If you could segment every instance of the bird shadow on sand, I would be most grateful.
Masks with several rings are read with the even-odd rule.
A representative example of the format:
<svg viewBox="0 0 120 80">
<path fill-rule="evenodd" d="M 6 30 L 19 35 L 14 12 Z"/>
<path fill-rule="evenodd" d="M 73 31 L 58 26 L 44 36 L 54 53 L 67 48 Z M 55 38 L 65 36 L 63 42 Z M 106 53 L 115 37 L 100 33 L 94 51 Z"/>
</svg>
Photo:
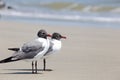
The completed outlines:
<svg viewBox="0 0 120 80">
<path fill-rule="evenodd" d="M 1 74 L 34 74 L 31 72 L 11 72 L 9 73 L 0 73 Z M 42 73 L 36 73 L 39 74 L 44 74 Z"/>
<path fill-rule="evenodd" d="M 18 72 L 14 72 L 4 73 L 0 73 L 1 74 L 33 74 L 31 69 L 3 69 L 5 70 L 12 71 L 16 71 Z M 44 70 L 49 72 L 54 70 L 51 69 L 46 69 L 47 70 Z M 38 71 L 44 71 L 43 69 L 38 69 Z M 39 72 L 36 74 L 44 74 L 40 72 Z"/>
<path fill-rule="evenodd" d="M 5 70 L 18 71 L 33 71 L 30 69 L 3 69 Z M 51 69 L 46 69 L 47 70 L 44 70 L 49 72 L 54 70 Z M 37 71 L 44 71 L 43 69 L 37 69 Z"/>
<path fill-rule="evenodd" d="M 3 70 L 14 71 L 18 71 L 16 72 L 4 73 L 0 73 L 1 74 L 32 74 L 32 70 L 30 69 L 5 69 Z M 46 69 L 45 72 L 48 71 L 46 72 L 54 71 L 51 69 Z M 44 72 L 44 70 L 42 69 L 38 69 L 38 71 L 40 71 Z M 43 74 L 41 73 L 37 72 L 39 73 L 36 74 Z"/>
</svg>

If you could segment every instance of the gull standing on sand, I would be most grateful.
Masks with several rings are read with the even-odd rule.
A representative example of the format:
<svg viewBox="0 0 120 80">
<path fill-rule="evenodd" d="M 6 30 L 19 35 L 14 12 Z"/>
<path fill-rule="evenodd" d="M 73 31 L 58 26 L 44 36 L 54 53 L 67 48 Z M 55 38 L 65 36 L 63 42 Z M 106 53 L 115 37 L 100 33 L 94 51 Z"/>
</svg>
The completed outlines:
<svg viewBox="0 0 120 80">
<path fill-rule="evenodd" d="M 48 38 L 47 37 L 47 36 L 51 37 L 51 35 L 47 34 L 48 33 L 44 30 L 40 30 L 37 35 L 38 35 L 38 39 L 36 39 L 33 41 L 26 43 L 20 48 L 18 48 L 19 50 L 15 52 L 12 56 L 0 61 L 0 63 L 4 63 L 16 61 L 21 60 L 28 60 L 32 61 L 32 73 L 36 73 L 37 73 L 37 60 L 43 57 L 44 54 L 48 51 L 50 44 L 48 43 L 50 43 Z M 35 72 L 34 71 L 34 61 L 35 63 Z"/>
<path fill-rule="evenodd" d="M 50 41 L 50 46 L 48 50 L 43 56 L 42 59 L 43 57 L 43 71 L 46 71 L 46 58 L 50 57 L 49 56 L 49 55 L 54 54 L 60 50 L 62 45 L 60 38 L 61 40 L 62 38 L 65 39 L 67 38 L 65 36 L 61 36 L 61 34 L 57 33 L 53 33 Z M 8 48 L 8 50 L 16 51 L 16 52 L 20 50 L 19 48 Z"/>
<path fill-rule="evenodd" d="M 44 54 L 43 59 L 43 71 L 46 71 L 46 58 L 50 55 L 55 53 L 61 49 L 62 44 L 60 39 L 63 39 L 61 38 L 66 39 L 66 37 L 61 35 L 62 34 L 57 33 L 53 33 L 50 41 L 50 46 L 47 52 Z"/>
</svg>

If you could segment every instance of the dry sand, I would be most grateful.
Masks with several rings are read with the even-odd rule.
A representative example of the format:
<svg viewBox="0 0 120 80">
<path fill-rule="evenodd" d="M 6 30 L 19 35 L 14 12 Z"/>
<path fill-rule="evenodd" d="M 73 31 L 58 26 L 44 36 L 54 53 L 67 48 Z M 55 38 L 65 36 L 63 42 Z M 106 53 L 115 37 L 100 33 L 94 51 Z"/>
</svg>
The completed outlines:
<svg viewBox="0 0 120 80">
<path fill-rule="evenodd" d="M 36 38 L 36 34 L 39 29 L 45 29 L 50 33 L 54 32 L 55 31 L 60 33 L 63 35 L 67 36 L 67 40 L 62 40 L 63 44 L 62 50 L 57 54 L 52 56 L 51 57 L 47 59 L 48 65 L 47 63 L 47 68 L 49 69 L 53 69 L 53 71 L 48 71 L 42 72 L 44 71 L 39 70 L 39 74 L 31 74 L 31 62 L 20 61 L 11 63 L 4 64 L 0 64 L 0 80 L 120 80 L 120 29 L 106 28 L 86 27 L 66 27 L 62 26 L 56 27 L 58 26 L 39 25 L 35 24 L 36 25 L 24 23 L 7 22 L 1 21 L 0 24 L 0 60 L 10 56 L 13 52 L 12 51 L 8 51 L 7 48 L 12 47 L 19 47 L 25 42 L 27 42 Z M 39 69 L 42 69 L 42 60 L 39 60 Z"/>
</svg>

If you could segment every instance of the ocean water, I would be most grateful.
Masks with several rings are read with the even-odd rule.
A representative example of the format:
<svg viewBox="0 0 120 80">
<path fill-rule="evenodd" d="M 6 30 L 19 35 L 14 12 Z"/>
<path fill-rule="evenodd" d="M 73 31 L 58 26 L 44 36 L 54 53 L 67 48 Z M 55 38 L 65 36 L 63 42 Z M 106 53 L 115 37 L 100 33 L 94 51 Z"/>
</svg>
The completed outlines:
<svg viewBox="0 0 120 80">
<path fill-rule="evenodd" d="M 120 22 L 120 0 L 4 0 L 4 1 L 6 5 L 5 7 L 0 9 L 0 13 L 1 17 L 0 20 L 3 20 L 18 21 L 32 23 L 40 24 L 57 25 L 74 26 L 85 26 L 90 27 L 88 26 L 103 27 L 115 27 L 119 28 Z M 10 7 L 8 10 L 8 6 Z"/>
</svg>

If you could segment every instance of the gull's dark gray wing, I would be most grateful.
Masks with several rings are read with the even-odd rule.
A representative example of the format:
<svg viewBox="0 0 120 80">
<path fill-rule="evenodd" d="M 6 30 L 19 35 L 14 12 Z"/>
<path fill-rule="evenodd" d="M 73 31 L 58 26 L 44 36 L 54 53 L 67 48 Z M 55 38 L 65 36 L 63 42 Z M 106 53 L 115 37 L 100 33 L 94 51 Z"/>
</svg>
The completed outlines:
<svg viewBox="0 0 120 80">
<path fill-rule="evenodd" d="M 41 45 L 43 44 L 37 41 L 33 41 L 28 43 L 27 43 L 23 45 L 20 51 L 14 53 L 16 54 L 13 54 L 13 57 L 16 59 L 30 59 L 35 57 L 33 56 L 35 56 L 45 48 Z"/>
<path fill-rule="evenodd" d="M 35 57 L 33 56 L 36 56 L 39 52 L 43 50 L 45 48 L 41 45 L 43 44 L 41 43 L 36 40 L 37 41 L 34 41 L 24 44 L 20 50 L 16 51 L 15 50 L 15 52 L 12 56 L 7 58 L 0 61 L 0 63 L 4 63 L 16 61 L 24 59 L 31 59 Z M 14 50 L 15 49 L 16 50 L 16 48 L 12 48 L 9 50 Z"/>
<path fill-rule="evenodd" d="M 40 49 L 43 50 L 42 47 L 43 49 L 42 45 L 43 44 L 38 41 L 33 41 L 28 43 L 27 43 L 22 46 L 22 51 L 26 53 L 33 52 Z"/>
</svg>

